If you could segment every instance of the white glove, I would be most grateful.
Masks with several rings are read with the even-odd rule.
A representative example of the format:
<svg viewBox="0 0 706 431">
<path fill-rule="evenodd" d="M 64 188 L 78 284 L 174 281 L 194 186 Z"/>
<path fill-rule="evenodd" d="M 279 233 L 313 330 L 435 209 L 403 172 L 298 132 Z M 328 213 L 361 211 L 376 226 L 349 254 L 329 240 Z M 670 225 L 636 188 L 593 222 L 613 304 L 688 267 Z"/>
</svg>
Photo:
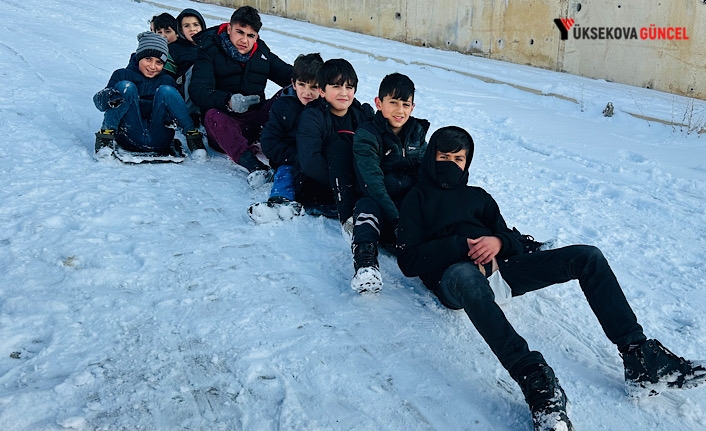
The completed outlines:
<svg viewBox="0 0 706 431">
<path fill-rule="evenodd" d="M 238 113 L 242 113 L 247 111 L 250 106 L 259 103 L 260 99 L 258 95 L 252 95 L 244 96 L 241 94 L 233 94 L 230 99 L 229 103 L 231 111 Z"/>
</svg>

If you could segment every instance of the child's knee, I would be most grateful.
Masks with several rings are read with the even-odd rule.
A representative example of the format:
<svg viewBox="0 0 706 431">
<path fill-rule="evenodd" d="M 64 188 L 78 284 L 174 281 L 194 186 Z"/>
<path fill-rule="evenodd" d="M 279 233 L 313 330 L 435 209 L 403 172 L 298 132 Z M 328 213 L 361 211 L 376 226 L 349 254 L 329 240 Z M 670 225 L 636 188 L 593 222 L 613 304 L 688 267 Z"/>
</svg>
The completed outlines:
<svg viewBox="0 0 706 431">
<path fill-rule="evenodd" d="M 464 308 L 470 302 L 474 302 L 488 299 L 493 300 L 492 291 L 485 276 L 481 273 L 476 265 L 469 261 L 455 264 L 450 266 L 444 273 L 441 282 L 441 286 L 447 296 L 452 298 Z"/>
<path fill-rule="evenodd" d="M 168 85 L 161 85 L 156 89 L 155 94 L 155 98 L 162 98 L 171 102 L 176 102 L 185 103 L 181 95 L 176 88 Z"/>
<path fill-rule="evenodd" d="M 125 98 L 132 96 L 136 96 L 138 91 L 136 86 L 133 82 L 129 81 L 120 81 L 113 87 L 117 90 L 124 95 Z"/>
</svg>

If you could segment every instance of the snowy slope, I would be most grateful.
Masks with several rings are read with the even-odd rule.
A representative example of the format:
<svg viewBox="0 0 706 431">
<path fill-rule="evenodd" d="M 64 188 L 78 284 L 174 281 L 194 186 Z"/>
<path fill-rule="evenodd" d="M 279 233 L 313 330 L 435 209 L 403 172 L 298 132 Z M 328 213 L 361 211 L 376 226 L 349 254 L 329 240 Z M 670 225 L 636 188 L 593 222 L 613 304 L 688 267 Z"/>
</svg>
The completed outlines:
<svg viewBox="0 0 706 431">
<path fill-rule="evenodd" d="M 92 158 L 93 135 L 102 121 L 90 98 L 105 85 L 112 71 L 125 65 L 149 19 L 165 7 L 130 1 L 0 0 L 5 20 L 0 28 L 0 383 L 0 429 L 7 430 L 530 430 L 531 421 L 520 391 L 477 334 L 463 312 L 444 309 L 417 279 L 405 279 L 390 256 L 380 259 L 385 285 L 379 296 L 359 296 L 348 287 L 353 270 L 350 253 L 335 221 L 306 217 L 288 222 L 254 225 L 245 214 L 248 204 L 266 198 L 269 191 L 249 189 L 243 171 L 217 153 L 207 163 L 137 166 L 95 162 Z M 541 239 L 555 238 L 560 245 L 583 243 L 598 245 L 609 259 L 646 333 L 686 358 L 706 358 L 706 233 L 706 139 L 684 128 L 636 119 L 626 111 L 670 121 L 689 117 L 693 126 L 706 122 L 706 104 L 672 95 L 403 44 L 265 15 L 261 37 L 287 62 L 301 53 L 320 52 L 324 58 L 347 57 L 360 77 L 359 100 L 372 103 L 381 77 L 395 70 L 409 75 L 418 86 L 416 116 L 431 120 L 433 130 L 450 123 L 470 130 L 477 144 L 470 181 L 487 189 L 499 203 L 508 223 Z M 706 428 L 706 391 L 702 388 L 631 401 L 624 394 L 621 359 L 600 329 L 576 283 L 571 282 L 515 299 L 503 309 L 532 348 L 543 351 L 571 400 L 571 417 L 578 430 L 697 430 Z M 194 7 L 205 15 L 210 26 L 229 19 L 232 9 L 178 0 L 169 2 L 174 8 Z M 468 75 L 481 76 L 574 99 L 538 95 L 509 85 L 488 83 Z M 616 116 L 606 119 L 600 112 L 609 100 L 616 106 Z"/>
</svg>

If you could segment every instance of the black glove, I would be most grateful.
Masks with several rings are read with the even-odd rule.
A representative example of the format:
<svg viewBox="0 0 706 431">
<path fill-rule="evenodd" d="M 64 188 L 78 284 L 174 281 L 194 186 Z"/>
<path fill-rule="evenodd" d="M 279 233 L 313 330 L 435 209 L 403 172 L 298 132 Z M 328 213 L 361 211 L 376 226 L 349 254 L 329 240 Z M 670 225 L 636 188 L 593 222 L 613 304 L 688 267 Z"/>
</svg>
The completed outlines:
<svg viewBox="0 0 706 431">
<path fill-rule="evenodd" d="M 124 101 L 124 99 L 119 91 L 115 90 L 112 90 L 109 97 L 108 102 L 108 106 L 112 108 L 115 108 L 121 105 Z"/>
</svg>

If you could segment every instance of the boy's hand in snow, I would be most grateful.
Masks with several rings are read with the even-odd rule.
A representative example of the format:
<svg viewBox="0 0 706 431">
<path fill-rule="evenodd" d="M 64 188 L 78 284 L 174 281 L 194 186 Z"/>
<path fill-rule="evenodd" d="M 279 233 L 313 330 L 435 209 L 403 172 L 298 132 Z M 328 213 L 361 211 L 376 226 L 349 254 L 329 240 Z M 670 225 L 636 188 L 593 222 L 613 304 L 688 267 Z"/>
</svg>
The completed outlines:
<svg viewBox="0 0 706 431">
<path fill-rule="evenodd" d="M 233 94 L 230 99 L 229 104 L 230 109 L 234 112 L 238 113 L 242 113 L 247 111 L 251 105 L 258 103 L 260 99 L 258 95 L 252 95 L 244 96 L 241 94 Z"/>
<path fill-rule="evenodd" d="M 469 249 L 468 255 L 475 264 L 483 265 L 489 263 L 498 254 L 502 247 L 502 242 L 499 238 L 492 236 L 483 236 L 476 239 L 467 238 L 467 242 Z"/>
</svg>

